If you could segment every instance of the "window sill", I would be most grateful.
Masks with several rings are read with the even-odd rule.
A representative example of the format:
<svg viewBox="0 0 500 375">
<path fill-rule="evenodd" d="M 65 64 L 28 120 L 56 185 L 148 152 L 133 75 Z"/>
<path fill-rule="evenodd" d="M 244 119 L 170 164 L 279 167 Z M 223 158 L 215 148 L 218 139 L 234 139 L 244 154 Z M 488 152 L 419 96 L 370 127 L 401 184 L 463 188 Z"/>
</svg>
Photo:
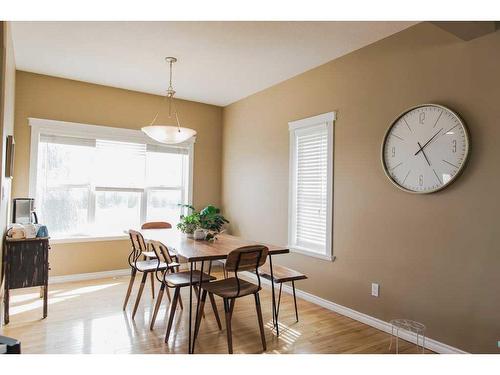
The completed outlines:
<svg viewBox="0 0 500 375">
<path fill-rule="evenodd" d="M 312 257 L 317 258 L 322 260 L 331 261 L 333 262 L 336 258 L 335 256 L 331 255 L 322 254 L 315 252 L 311 251 L 307 249 L 295 246 L 289 246 L 289 248 L 292 253 L 296 253 Z"/>
<path fill-rule="evenodd" d="M 51 244 L 78 243 L 91 242 L 118 241 L 119 240 L 125 240 L 129 239 L 128 235 L 117 235 L 113 236 L 83 236 L 79 237 L 57 238 L 51 238 L 50 241 Z"/>
</svg>

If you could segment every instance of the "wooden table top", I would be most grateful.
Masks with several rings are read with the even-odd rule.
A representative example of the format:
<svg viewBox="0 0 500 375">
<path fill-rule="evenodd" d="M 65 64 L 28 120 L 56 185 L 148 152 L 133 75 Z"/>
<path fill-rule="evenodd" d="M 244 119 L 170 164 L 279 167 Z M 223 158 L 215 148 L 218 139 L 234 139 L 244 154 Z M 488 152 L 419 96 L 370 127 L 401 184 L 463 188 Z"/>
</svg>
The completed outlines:
<svg viewBox="0 0 500 375">
<path fill-rule="evenodd" d="M 225 233 L 218 235 L 216 241 L 199 241 L 188 238 L 178 230 L 174 229 L 148 229 L 140 231 L 145 240 L 153 240 L 161 242 L 180 256 L 184 258 L 189 262 L 211 260 L 216 260 L 225 259 L 231 251 L 239 247 L 258 244 L 267 246 L 271 255 L 282 254 L 288 253 L 289 249 L 285 247 L 256 242 L 243 239 L 242 238 L 226 234 Z"/>
</svg>

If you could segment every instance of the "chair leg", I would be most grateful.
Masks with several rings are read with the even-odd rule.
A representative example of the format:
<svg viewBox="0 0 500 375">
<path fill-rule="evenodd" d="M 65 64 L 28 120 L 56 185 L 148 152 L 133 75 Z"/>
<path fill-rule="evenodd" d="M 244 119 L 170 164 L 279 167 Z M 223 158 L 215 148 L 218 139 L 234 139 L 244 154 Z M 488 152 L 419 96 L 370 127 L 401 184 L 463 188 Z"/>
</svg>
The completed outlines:
<svg viewBox="0 0 500 375">
<path fill-rule="evenodd" d="M 219 315 L 218 310 L 214 297 L 213 293 L 209 293 L 210 302 L 214 313 L 219 330 L 222 330 L 222 327 Z"/>
<path fill-rule="evenodd" d="M 165 284 L 163 282 L 158 293 L 157 300 L 155 306 L 153 315 L 151 321 L 150 326 L 150 330 L 153 330 L 156 318 L 161 304 L 165 288 Z"/>
<path fill-rule="evenodd" d="M 137 271 L 133 268 L 131 270 L 131 275 L 128 288 L 123 306 L 123 310 L 125 310 L 131 293 L 133 286 L 136 274 Z"/>
<path fill-rule="evenodd" d="M 151 290 L 153 300 L 155 298 L 154 283 L 154 273 L 152 272 L 150 273 L 151 283 Z"/>
<path fill-rule="evenodd" d="M 233 354 L 232 337 L 231 322 L 230 303 L 229 299 L 225 298 L 224 297 L 224 302 L 225 318 L 226 322 L 227 340 L 228 350 L 229 354 Z"/>
<path fill-rule="evenodd" d="M 167 327 L 165 338 L 165 343 L 169 342 L 168 341 L 172 326 L 176 308 L 177 303 L 179 299 L 180 289 L 180 287 L 176 287 L 175 290 L 172 303 L 171 302 L 170 310 Z"/>
<path fill-rule="evenodd" d="M 182 311 L 183 308 L 182 297 L 180 294 L 178 301 L 179 305 Z M 171 301 L 170 296 L 169 290 L 167 287 L 167 291 L 170 303 L 172 303 L 172 299 Z M 177 268 L 173 270 L 173 273 L 178 272 L 179 272 L 178 266 Z M 176 262 L 178 262 L 178 259 L 176 255 L 173 259 Z"/>
<path fill-rule="evenodd" d="M 283 283 L 280 283 L 280 286 L 278 300 L 276 311 L 276 326 L 280 325 L 279 324 L 279 314 L 280 306 L 282 291 L 282 287 Z"/>
<path fill-rule="evenodd" d="M 195 290 L 195 295 L 198 296 L 198 286 L 194 285 L 196 286 L 193 286 L 194 292 Z M 205 316 L 204 311 L 202 311 L 202 317 L 204 320 Z"/>
<path fill-rule="evenodd" d="M 263 349 L 265 351 L 267 350 L 266 343 L 263 321 L 261 309 L 260 298 L 258 293 L 254 293 L 256 308 L 259 326 L 261 338 Z"/>
<path fill-rule="evenodd" d="M 132 315 L 132 319 L 134 319 L 135 316 L 137 311 L 141 296 L 142 296 L 143 290 L 146 282 L 147 274 L 148 273 L 144 272 L 143 275 L 141 282 L 141 284 L 137 295 L 136 300 L 133 311 Z"/>
<path fill-rule="evenodd" d="M 232 299 L 230 302 L 230 312 L 232 318 L 235 303 L 236 299 Z"/>
<path fill-rule="evenodd" d="M 169 288 L 166 288 L 166 291 L 167 297 L 170 303 L 171 303 L 172 299 L 169 291 Z"/>
<path fill-rule="evenodd" d="M 296 297 L 295 289 L 294 280 L 292 280 L 293 296 L 294 300 L 295 312 L 296 318 L 296 322 L 300 321 L 299 320 L 298 315 L 298 311 Z"/>
<path fill-rule="evenodd" d="M 199 308 L 197 316 L 197 320 L 195 324 L 194 338 L 193 341 L 193 353 L 194 351 L 194 344 L 196 339 L 199 332 L 199 328 L 201 324 L 201 314 L 203 313 L 207 294 L 207 290 L 203 290 L 201 297 Z"/>
</svg>

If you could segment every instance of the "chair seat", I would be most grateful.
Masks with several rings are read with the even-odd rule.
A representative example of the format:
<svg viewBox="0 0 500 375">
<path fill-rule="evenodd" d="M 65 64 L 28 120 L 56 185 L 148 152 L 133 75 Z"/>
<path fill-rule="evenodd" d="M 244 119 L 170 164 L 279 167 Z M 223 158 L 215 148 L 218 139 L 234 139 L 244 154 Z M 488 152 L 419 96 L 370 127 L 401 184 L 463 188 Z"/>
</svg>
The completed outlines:
<svg viewBox="0 0 500 375">
<path fill-rule="evenodd" d="M 165 281 L 169 284 L 176 287 L 180 287 L 189 286 L 190 280 L 190 271 L 182 271 L 180 272 L 172 273 L 168 273 L 165 277 Z M 198 270 L 193 270 L 193 284 L 199 284 L 201 272 Z M 209 281 L 216 280 L 216 277 L 203 273 L 203 277 L 202 279 L 204 283 Z"/>
<path fill-rule="evenodd" d="M 135 265 L 138 271 L 143 272 L 149 272 L 154 271 L 158 268 L 159 270 L 163 270 L 167 269 L 168 265 L 164 262 L 160 262 L 159 268 L 158 265 L 158 261 L 156 260 L 148 260 L 146 261 L 136 261 Z M 178 264 L 176 263 L 172 263 L 168 266 L 173 267 L 178 266 Z"/>
<path fill-rule="evenodd" d="M 307 279 L 307 276 L 304 274 L 289 268 L 283 266 L 277 265 L 273 265 L 273 278 L 274 282 L 278 283 L 282 283 L 292 281 Z M 265 278 L 271 280 L 271 273 L 269 264 L 266 263 L 258 270 L 260 275 Z"/>
<path fill-rule="evenodd" d="M 142 254 L 143 255 L 150 259 L 157 259 L 156 255 L 154 251 L 143 251 Z M 176 257 L 176 254 L 174 253 L 169 252 L 170 257 Z"/>
<path fill-rule="evenodd" d="M 207 291 L 223 298 L 229 298 L 240 297 L 256 293 L 260 290 L 259 286 L 241 279 L 239 280 L 240 291 L 238 295 L 238 279 L 233 277 L 225 279 L 204 284 L 202 284 L 202 288 Z"/>
</svg>

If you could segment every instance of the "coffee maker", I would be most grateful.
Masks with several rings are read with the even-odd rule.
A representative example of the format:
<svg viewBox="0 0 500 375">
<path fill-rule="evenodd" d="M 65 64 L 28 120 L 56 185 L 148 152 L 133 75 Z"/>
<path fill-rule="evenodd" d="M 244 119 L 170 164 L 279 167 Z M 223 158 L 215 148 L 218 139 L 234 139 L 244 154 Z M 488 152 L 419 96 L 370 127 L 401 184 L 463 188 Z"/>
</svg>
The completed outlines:
<svg viewBox="0 0 500 375">
<path fill-rule="evenodd" d="M 37 215 L 35 211 L 35 199 L 31 198 L 15 198 L 13 200 L 12 219 L 12 223 L 25 224 L 38 224 L 38 219 Z"/>
</svg>

